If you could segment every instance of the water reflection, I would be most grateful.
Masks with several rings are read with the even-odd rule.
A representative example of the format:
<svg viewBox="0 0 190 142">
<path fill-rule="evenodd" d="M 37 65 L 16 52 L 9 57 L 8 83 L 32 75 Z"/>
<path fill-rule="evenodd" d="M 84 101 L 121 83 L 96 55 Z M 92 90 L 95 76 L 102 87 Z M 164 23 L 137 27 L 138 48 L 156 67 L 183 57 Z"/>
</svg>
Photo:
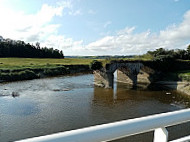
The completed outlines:
<svg viewBox="0 0 190 142">
<path fill-rule="evenodd" d="M 154 85 L 147 88 L 137 88 L 135 89 L 122 83 L 118 83 L 114 89 L 105 89 L 97 87 L 94 87 L 94 96 L 93 100 L 94 106 L 93 112 L 101 119 L 106 123 L 108 123 L 107 119 L 108 120 L 115 121 L 120 120 L 124 120 L 139 117 L 160 113 L 173 111 L 189 107 L 190 97 L 179 93 L 173 90 L 164 89 L 162 86 Z M 183 124 L 167 128 L 169 131 L 169 139 L 171 140 L 188 135 L 190 135 L 190 123 Z M 133 141 L 148 142 L 153 140 L 153 132 L 148 132 L 150 133 L 141 134 L 126 138 L 114 141 L 117 142 L 129 142 Z"/>
<path fill-rule="evenodd" d="M 115 89 L 107 89 L 95 87 L 93 85 L 93 75 L 89 74 L 90 75 L 71 76 L 25 81 L 2 84 L 0 84 L 0 93 L 5 97 L 0 97 L 0 141 L 6 142 L 7 141 L 13 141 L 29 137 L 44 135 L 76 129 L 99 124 L 108 123 L 133 118 L 140 117 L 157 113 L 179 110 L 179 109 L 189 107 L 190 99 L 174 91 L 164 89 L 157 86 L 149 86 L 149 88 L 131 88 L 131 87 L 121 83 L 115 84 Z M 152 141 L 152 133 L 142 135 L 118 141 L 138 141 L 145 142 Z M 190 125 L 185 125 L 185 126 L 175 128 L 183 134 L 190 133 Z M 11 92 L 19 92 L 19 97 L 12 98 Z M 171 138 L 180 135 L 174 131 L 174 133 L 171 133 Z M 182 131 L 183 127 L 186 129 Z"/>
<path fill-rule="evenodd" d="M 6 97 L 5 97 L 1 99 L 1 105 L 0 114 L 15 115 L 20 116 L 24 116 L 31 115 L 38 112 L 38 109 L 35 103 L 30 100 L 24 99 L 21 100 L 21 99 Z M 5 106 L 7 107 L 2 107 Z"/>
<path fill-rule="evenodd" d="M 132 86 L 128 86 L 127 84 L 121 83 L 114 83 L 116 84 L 114 89 L 106 89 L 98 87 L 94 87 L 94 98 L 93 102 L 97 104 L 100 103 L 100 104 L 109 105 L 107 106 L 112 105 L 116 103 L 121 103 L 122 101 L 131 102 L 129 101 L 142 102 L 147 100 L 151 100 L 158 101 L 165 104 L 169 104 L 175 106 L 179 108 L 189 108 L 190 106 L 190 96 L 183 94 L 180 93 L 174 90 L 167 89 L 162 86 L 160 86 L 156 84 L 150 86 L 144 87 L 132 88 Z"/>
</svg>

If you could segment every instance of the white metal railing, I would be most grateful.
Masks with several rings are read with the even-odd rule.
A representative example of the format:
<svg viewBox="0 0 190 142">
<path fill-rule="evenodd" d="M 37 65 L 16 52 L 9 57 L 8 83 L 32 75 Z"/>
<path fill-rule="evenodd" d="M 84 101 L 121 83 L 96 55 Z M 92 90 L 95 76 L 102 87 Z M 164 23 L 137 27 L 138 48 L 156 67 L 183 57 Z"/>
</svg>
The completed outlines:
<svg viewBox="0 0 190 142">
<path fill-rule="evenodd" d="M 89 127 L 76 130 L 73 130 L 54 134 L 50 135 L 37 137 L 23 140 L 17 142 L 95 142 L 108 141 L 117 139 L 133 135 L 147 132 L 152 131 L 154 131 L 154 142 L 167 142 L 168 140 L 168 132 L 166 129 L 166 127 L 190 121 L 190 109 L 184 109 L 186 110 L 182 110 L 171 112 L 153 115 L 139 118 L 131 119 L 117 122 L 106 124 L 94 126 Z M 190 136 L 187 137 L 172 141 L 173 142 L 183 142 L 189 140 L 190 140 Z"/>
</svg>

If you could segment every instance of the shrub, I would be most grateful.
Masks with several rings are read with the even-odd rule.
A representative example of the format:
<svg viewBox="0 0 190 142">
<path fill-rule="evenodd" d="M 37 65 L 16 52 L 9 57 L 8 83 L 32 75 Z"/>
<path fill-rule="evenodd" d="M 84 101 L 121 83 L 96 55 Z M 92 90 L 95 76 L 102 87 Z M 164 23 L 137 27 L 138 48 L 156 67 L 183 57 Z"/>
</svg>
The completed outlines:
<svg viewBox="0 0 190 142">
<path fill-rule="evenodd" d="M 43 74 L 49 76 L 61 75 L 66 73 L 67 72 L 66 68 L 62 66 L 62 67 L 48 68 L 44 69 Z"/>
<path fill-rule="evenodd" d="M 93 60 L 90 65 L 90 68 L 93 70 L 98 70 L 102 68 L 103 66 L 102 67 L 102 62 L 95 60 Z"/>
<path fill-rule="evenodd" d="M 0 76 L 0 80 L 8 80 L 8 82 L 11 78 L 10 74 L 8 73 L 1 73 Z"/>
<path fill-rule="evenodd" d="M 161 56 L 157 56 L 153 58 L 153 61 L 162 62 L 170 62 L 174 61 L 174 57 L 170 55 L 159 55 Z"/>
<path fill-rule="evenodd" d="M 38 78 L 37 74 L 34 73 L 34 71 L 28 70 L 25 71 L 22 73 L 23 72 L 19 73 L 25 77 L 22 79 L 31 79 Z"/>
<path fill-rule="evenodd" d="M 163 71 L 172 71 L 174 67 L 173 65 L 174 65 L 176 61 L 173 57 L 174 56 L 166 55 L 161 55 L 156 57 L 152 60 L 155 62 L 156 69 Z"/>
<path fill-rule="evenodd" d="M 183 81 L 190 81 L 190 76 L 188 75 L 183 74 L 179 74 L 179 79 L 181 79 Z"/>
</svg>

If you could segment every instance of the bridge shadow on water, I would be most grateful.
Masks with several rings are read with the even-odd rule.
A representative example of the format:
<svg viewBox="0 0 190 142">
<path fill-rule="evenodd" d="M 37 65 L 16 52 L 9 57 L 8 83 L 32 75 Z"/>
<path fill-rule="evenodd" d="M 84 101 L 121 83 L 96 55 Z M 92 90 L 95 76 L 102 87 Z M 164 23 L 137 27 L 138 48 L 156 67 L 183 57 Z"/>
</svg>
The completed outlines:
<svg viewBox="0 0 190 142">
<path fill-rule="evenodd" d="M 94 93 L 93 104 L 96 106 L 101 106 L 101 110 L 92 110 L 97 112 L 95 114 L 99 114 L 101 119 L 104 118 L 103 122 L 106 123 L 111 120 L 112 122 L 122 120 L 130 119 L 160 113 L 173 111 L 190 107 L 190 97 L 179 93 L 173 90 L 167 89 L 162 86 L 156 85 L 142 86 L 138 86 L 135 88 L 130 85 L 123 83 L 116 83 L 115 81 L 113 89 L 107 89 L 99 87 L 94 87 Z M 179 125 L 170 127 L 167 128 L 169 132 L 169 140 L 176 139 L 190 134 L 190 123 L 187 123 Z M 140 134 L 122 139 L 116 140 L 113 142 L 153 142 L 153 132 L 147 132 L 149 133 Z"/>
</svg>

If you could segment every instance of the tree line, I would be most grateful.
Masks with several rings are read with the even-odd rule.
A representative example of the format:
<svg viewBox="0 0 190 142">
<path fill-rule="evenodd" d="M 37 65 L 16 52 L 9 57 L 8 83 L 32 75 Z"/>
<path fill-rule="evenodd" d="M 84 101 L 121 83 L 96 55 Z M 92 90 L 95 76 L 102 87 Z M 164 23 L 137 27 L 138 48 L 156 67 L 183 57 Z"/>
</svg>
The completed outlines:
<svg viewBox="0 0 190 142">
<path fill-rule="evenodd" d="M 147 56 L 149 55 L 152 56 L 153 60 L 159 60 L 166 59 L 166 58 L 175 60 L 177 59 L 186 60 L 190 60 L 190 45 L 186 48 L 188 49 L 179 49 L 175 50 L 171 49 L 173 50 L 169 50 L 162 48 L 157 49 L 154 51 L 149 51 L 144 55 L 148 55 Z"/>
<path fill-rule="evenodd" d="M 37 42 L 35 46 L 33 45 L 27 44 L 23 41 L 17 42 L 13 42 L 13 41 L 11 42 L 0 42 L 0 57 L 14 57 L 31 58 L 64 58 L 64 56 L 63 52 L 58 50 L 58 49 L 49 48 L 45 47 L 40 47 L 40 43 Z"/>
</svg>

